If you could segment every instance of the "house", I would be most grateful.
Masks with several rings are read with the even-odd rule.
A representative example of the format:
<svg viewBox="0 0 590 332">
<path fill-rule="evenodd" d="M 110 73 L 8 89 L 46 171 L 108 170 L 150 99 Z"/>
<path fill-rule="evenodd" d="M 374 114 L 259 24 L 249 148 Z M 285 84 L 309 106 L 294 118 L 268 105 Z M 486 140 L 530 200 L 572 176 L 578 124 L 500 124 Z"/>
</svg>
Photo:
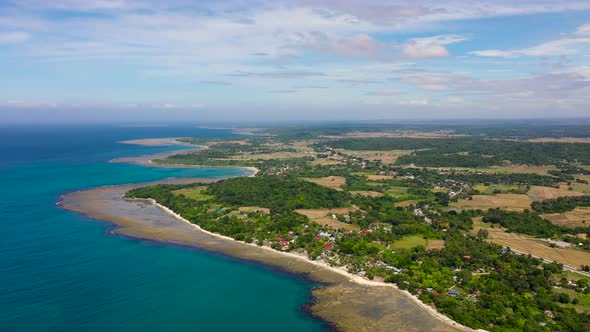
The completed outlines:
<svg viewBox="0 0 590 332">
<path fill-rule="evenodd" d="M 471 260 L 472 258 L 472 256 L 468 255 L 464 255 L 466 256 L 462 256 L 467 260 Z"/>
<path fill-rule="evenodd" d="M 329 243 L 325 243 L 321 246 L 327 249 L 333 249 L 333 245 Z"/>
<path fill-rule="evenodd" d="M 451 290 L 450 289 L 449 294 L 455 296 L 460 295 L 460 292 L 457 290 Z"/>
</svg>

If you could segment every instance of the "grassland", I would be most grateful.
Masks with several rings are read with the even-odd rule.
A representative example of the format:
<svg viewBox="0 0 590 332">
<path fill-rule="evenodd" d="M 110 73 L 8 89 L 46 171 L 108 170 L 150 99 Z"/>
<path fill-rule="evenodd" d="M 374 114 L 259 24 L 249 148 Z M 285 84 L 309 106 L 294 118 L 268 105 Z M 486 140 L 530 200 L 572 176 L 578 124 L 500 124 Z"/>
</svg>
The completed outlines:
<svg viewBox="0 0 590 332">
<path fill-rule="evenodd" d="M 349 192 L 353 195 L 360 195 L 368 197 L 379 197 L 383 196 L 383 194 L 379 192 L 373 191 L 351 191 Z"/>
<path fill-rule="evenodd" d="M 585 194 L 579 192 L 568 190 L 567 186 L 561 186 L 557 188 L 538 186 L 532 186 L 527 194 L 532 200 L 537 201 L 552 199 L 560 197 L 575 196 L 581 196 Z"/>
<path fill-rule="evenodd" d="M 526 209 L 530 209 L 530 205 L 532 201 L 527 195 L 521 194 L 499 194 L 495 195 L 475 195 L 469 200 L 461 200 L 457 202 L 452 202 L 449 206 L 462 209 L 469 209 L 473 210 L 478 209 L 486 210 L 492 208 L 500 208 L 511 211 L 522 211 Z"/>
<path fill-rule="evenodd" d="M 540 216 L 547 220 L 556 225 L 573 228 L 578 227 L 586 227 L 590 226 L 590 208 L 586 207 L 578 207 L 571 211 L 563 213 L 544 214 Z"/>
<path fill-rule="evenodd" d="M 475 220 L 473 229 L 471 233 L 476 234 L 481 229 L 487 229 L 489 234 L 488 239 L 492 242 L 496 244 L 539 257 L 577 268 L 590 262 L 590 253 L 573 249 L 554 247 L 549 246 L 547 243 L 538 239 L 514 233 L 509 233 L 501 227 L 493 227 L 478 220 Z"/>
<path fill-rule="evenodd" d="M 342 228 L 348 230 L 358 230 L 361 228 L 355 224 L 347 224 L 336 219 L 331 215 L 343 215 L 359 209 L 353 207 L 348 208 L 322 209 L 302 209 L 294 210 L 298 213 L 306 216 L 312 221 L 322 225 L 330 226 L 336 229 Z"/>
<path fill-rule="evenodd" d="M 412 235 L 410 236 L 406 236 L 399 240 L 394 242 L 391 246 L 392 249 L 410 249 L 416 247 L 421 246 L 426 248 L 428 244 L 428 240 L 423 238 L 423 236 L 417 235 Z"/>
<path fill-rule="evenodd" d="M 525 192 L 527 187 L 526 186 L 518 185 L 495 185 L 487 186 L 482 184 L 474 185 L 474 189 L 479 191 L 481 194 L 488 195 L 492 195 L 498 193 L 523 192 Z"/>
<path fill-rule="evenodd" d="M 188 198 L 193 199 L 197 201 L 205 201 L 209 200 L 213 198 L 213 196 L 202 193 L 208 188 L 205 186 L 198 186 L 197 187 L 178 189 L 171 192 L 175 195 L 183 195 Z"/>
<path fill-rule="evenodd" d="M 346 181 L 347 180 L 343 177 L 339 176 L 327 176 L 329 177 L 317 178 L 304 178 L 304 180 L 324 186 L 333 189 L 340 191 L 344 190 L 343 189 L 342 186 L 345 185 Z"/>
</svg>

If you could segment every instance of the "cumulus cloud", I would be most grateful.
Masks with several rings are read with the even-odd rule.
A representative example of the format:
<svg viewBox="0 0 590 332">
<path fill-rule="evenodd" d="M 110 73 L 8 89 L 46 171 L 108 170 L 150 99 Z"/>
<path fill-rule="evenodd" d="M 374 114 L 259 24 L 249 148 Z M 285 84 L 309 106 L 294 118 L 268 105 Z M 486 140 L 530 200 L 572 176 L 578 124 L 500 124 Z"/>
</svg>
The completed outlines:
<svg viewBox="0 0 590 332">
<path fill-rule="evenodd" d="M 454 35 L 439 35 L 437 36 L 411 39 L 401 46 L 403 55 L 410 58 L 427 58 L 444 57 L 449 55 L 449 50 L 444 46 L 468 40 L 468 38 L 464 36 Z"/>
</svg>

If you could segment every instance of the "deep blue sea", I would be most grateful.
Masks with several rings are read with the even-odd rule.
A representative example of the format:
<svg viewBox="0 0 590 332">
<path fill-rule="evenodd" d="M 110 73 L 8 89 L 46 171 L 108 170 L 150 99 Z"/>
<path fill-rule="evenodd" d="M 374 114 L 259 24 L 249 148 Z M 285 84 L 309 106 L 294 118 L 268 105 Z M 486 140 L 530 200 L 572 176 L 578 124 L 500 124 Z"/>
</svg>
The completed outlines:
<svg viewBox="0 0 590 332">
<path fill-rule="evenodd" d="M 113 158 L 162 152 L 172 147 L 143 147 L 115 143 L 119 140 L 162 137 L 230 135 L 228 131 L 200 129 L 193 126 L 143 127 L 54 125 L 50 126 L 0 126 L 0 331 L 109 331 L 320 331 L 323 324 L 297 309 L 309 300 L 311 284 L 295 277 L 261 266 L 191 249 L 166 246 L 143 241 L 107 235 L 108 225 L 62 209 L 55 205 L 60 195 L 69 191 L 97 186 L 149 181 L 171 177 L 239 175 L 241 171 L 233 169 L 168 169 L 109 163 Z"/>
</svg>

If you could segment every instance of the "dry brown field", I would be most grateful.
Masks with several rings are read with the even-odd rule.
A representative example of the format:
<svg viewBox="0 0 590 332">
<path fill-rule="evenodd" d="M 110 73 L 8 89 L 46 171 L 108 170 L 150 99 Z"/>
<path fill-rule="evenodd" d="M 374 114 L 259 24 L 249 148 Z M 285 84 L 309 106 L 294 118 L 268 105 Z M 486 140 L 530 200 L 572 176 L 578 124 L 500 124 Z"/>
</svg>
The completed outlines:
<svg viewBox="0 0 590 332">
<path fill-rule="evenodd" d="M 355 207 L 351 207 L 349 208 L 320 209 L 301 209 L 295 210 L 296 212 L 306 216 L 311 220 L 321 225 L 331 226 L 336 229 L 343 228 L 347 230 L 358 230 L 361 228 L 357 225 L 345 223 L 333 218 L 331 214 L 341 215 L 350 212 L 359 210 Z"/>
<path fill-rule="evenodd" d="M 572 210 L 564 213 L 542 214 L 541 217 L 547 220 L 556 225 L 573 228 L 578 227 L 585 227 L 590 226 L 590 208 L 586 207 L 579 207 Z"/>
<path fill-rule="evenodd" d="M 513 233 L 508 233 L 499 226 L 492 228 L 488 225 L 484 224 L 479 221 L 475 221 L 474 226 L 473 233 L 476 234 L 478 230 L 484 228 L 488 230 L 489 235 L 488 239 L 492 242 L 496 244 L 536 256 L 554 261 L 573 267 L 577 268 L 590 262 L 590 253 L 573 249 L 563 248 L 552 248 L 546 243 L 539 239 L 532 238 Z"/>
<path fill-rule="evenodd" d="M 360 195 L 370 197 L 382 197 L 383 195 L 382 193 L 373 191 L 351 191 L 350 193 L 353 195 Z"/>
<path fill-rule="evenodd" d="M 327 176 L 329 177 L 317 178 L 303 178 L 304 180 L 324 186 L 330 188 L 340 191 L 342 191 L 342 185 L 346 184 L 346 180 L 344 177 L 338 176 Z"/>
<path fill-rule="evenodd" d="M 367 175 L 368 180 L 373 181 L 385 180 L 389 180 L 393 179 L 393 176 L 389 175 Z"/>
<path fill-rule="evenodd" d="M 522 211 L 525 209 L 530 209 L 531 200 L 527 195 L 519 194 L 499 194 L 495 195 L 476 195 L 472 196 L 472 200 L 460 200 L 460 201 L 451 203 L 450 206 L 462 209 L 479 209 L 486 210 L 492 208 L 499 208 L 511 211 Z"/>
<path fill-rule="evenodd" d="M 428 243 L 426 249 L 429 250 L 443 249 L 445 246 L 445 241 L 443 240 L 428 240 Z"/>
<path fill-rule="evenodd" d="M 527 194 L 533 201 L 537 201 L 558 198 L 558 197 L 575 196 L 582 196 L 583 193 L 568 190 L 566 186 L 560 186 L 560 188 L 547 187 L 541 186 L 532 186 Z"/>
<path fill-rule="evenodd" d="M 585 138 L 567 137 L 563 137 L 561 138 L 540 138 L 530 139 L 527 141 L 532 142 L 553 142 L 572 143 L 590 143 L 590 138 Z"/>
<path fill-rule="evenodd" d="M 530 173 L 542 175 L 547 175 L 549 170 L 557 170 L 557 167 L 552 165 L 544 166 L 516 165 L 508 165 L 506 166 L 496 166 L 481 168 L 452 167 L 426 167 L 427 169 L 431 169 L 445 171 L 455 170 L 460 171 L 467 171 L 487 173 L 491 174 L 500 173 Z"/>
</svg>

